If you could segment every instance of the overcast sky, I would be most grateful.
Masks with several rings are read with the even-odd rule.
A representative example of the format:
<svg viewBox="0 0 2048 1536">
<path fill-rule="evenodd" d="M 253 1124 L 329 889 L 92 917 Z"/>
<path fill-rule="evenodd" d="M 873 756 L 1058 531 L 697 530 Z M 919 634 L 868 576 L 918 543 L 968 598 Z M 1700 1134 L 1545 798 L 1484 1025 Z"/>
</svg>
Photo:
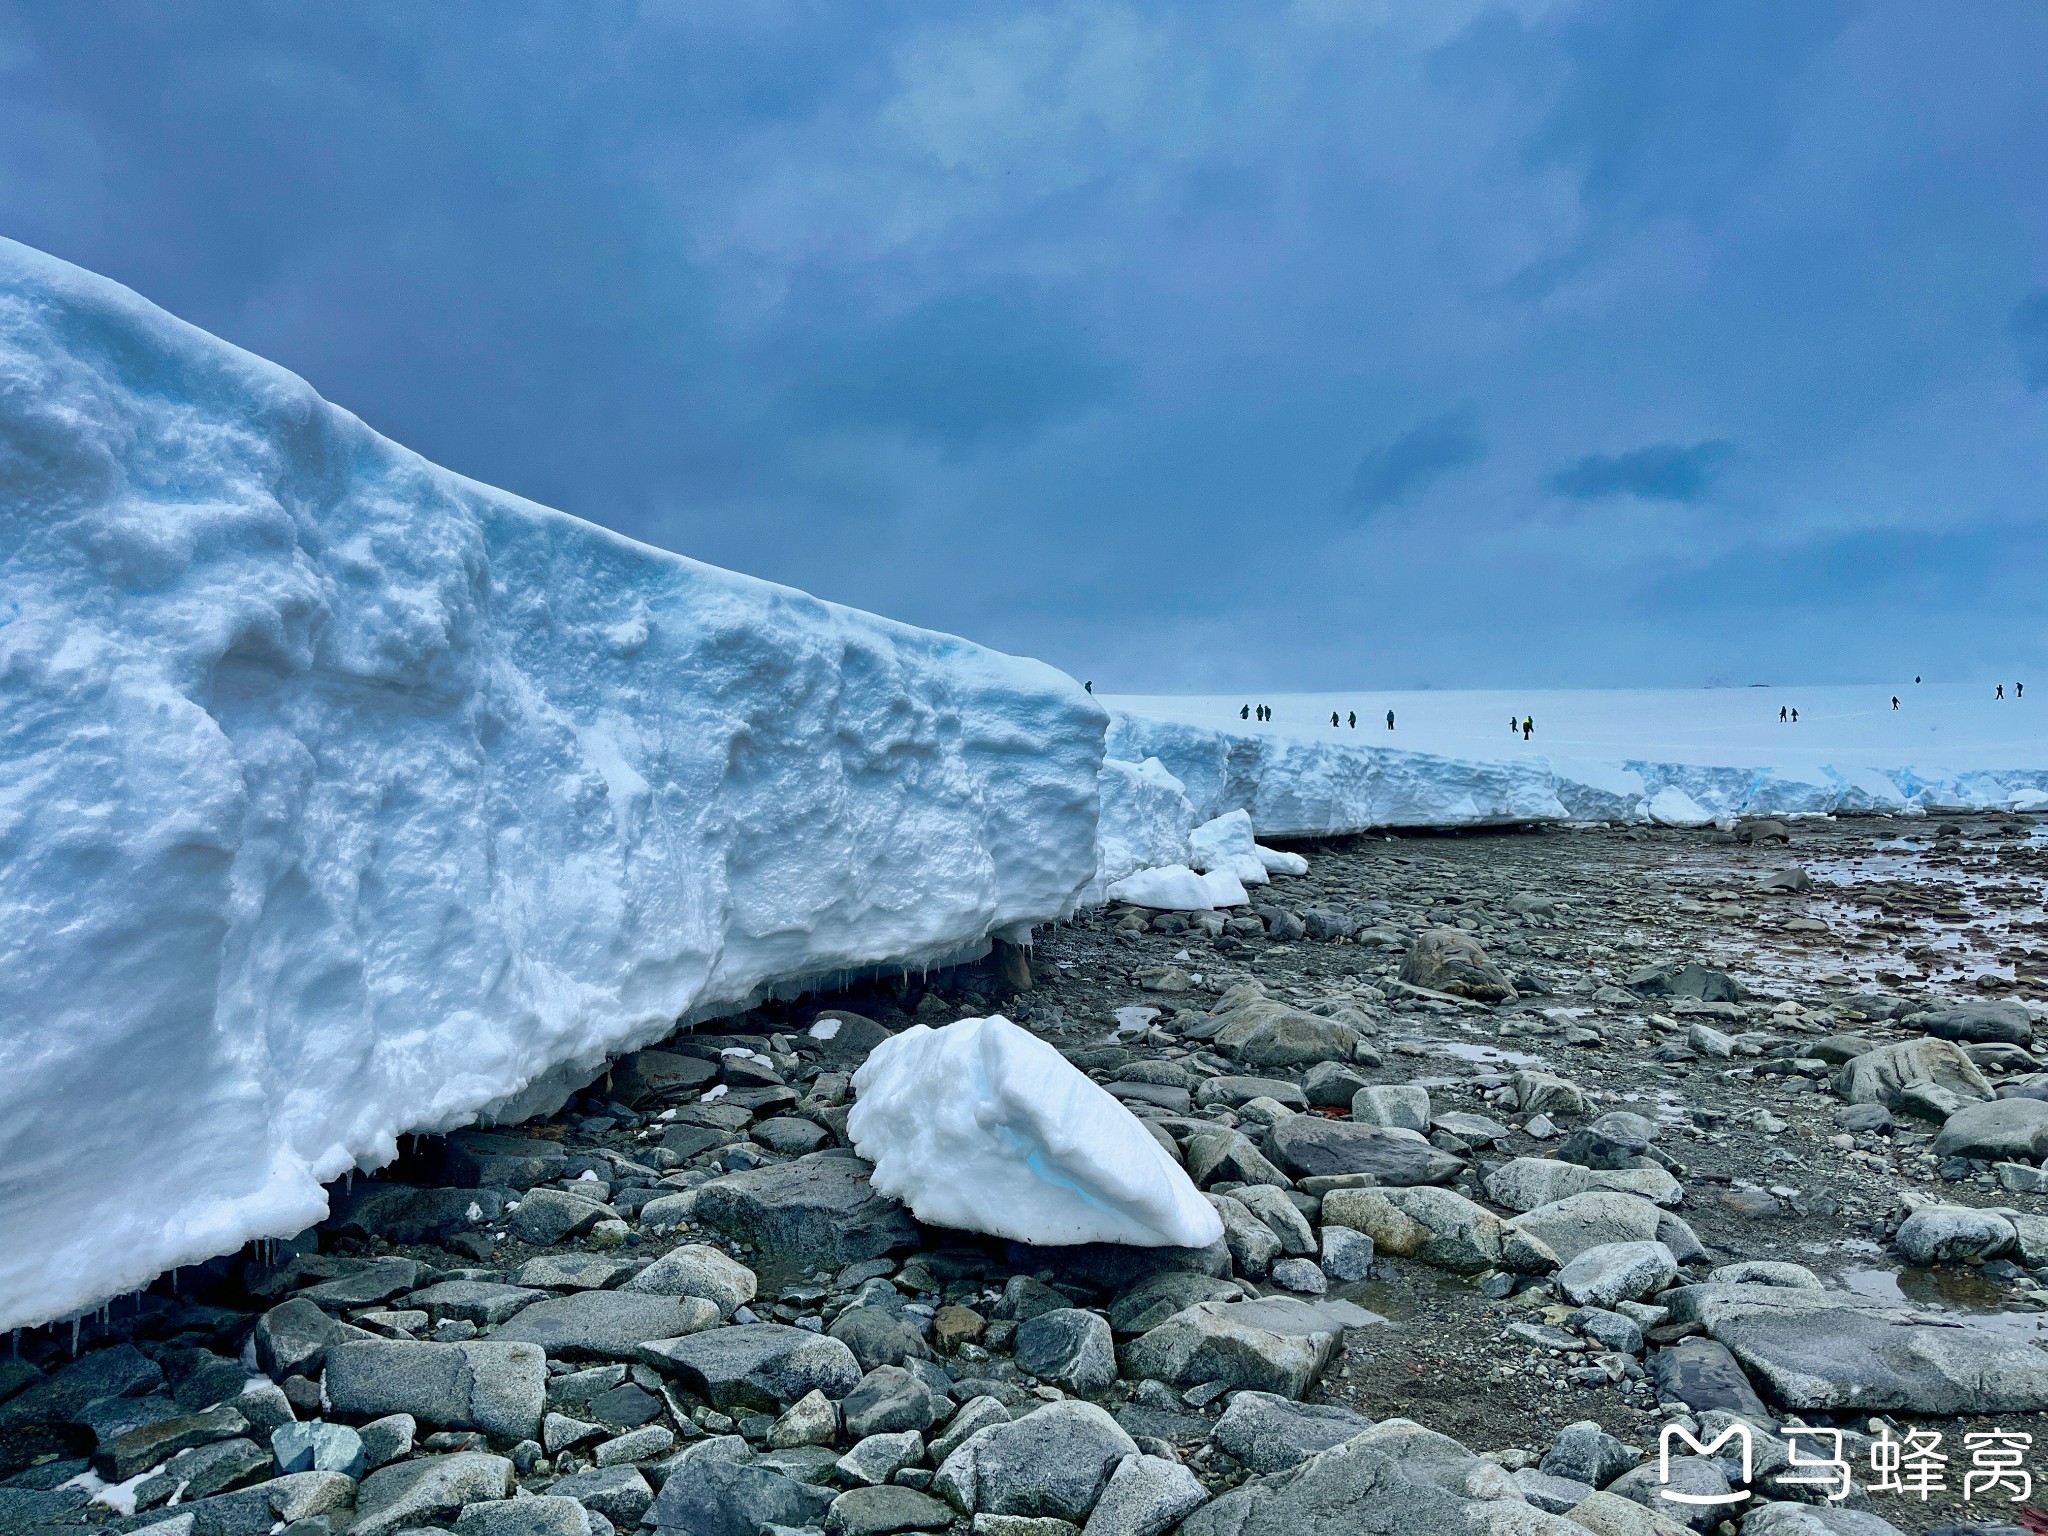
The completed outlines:
<svg viewBox="0 0 2048 1536">
<path fill-rule="evenodd" d="M 1010 5 L 211 3 L 0 3 L 0 231 L 116 278 L 187 319 L 285 365 L 380 430 L 451 467 L 671 549 L 1049 660 L 1112 691 L 1313 687 L 1675 684 L 2048 676 L 2048 9 L 2030 0 L 1580 4 Z"/>
</svg>

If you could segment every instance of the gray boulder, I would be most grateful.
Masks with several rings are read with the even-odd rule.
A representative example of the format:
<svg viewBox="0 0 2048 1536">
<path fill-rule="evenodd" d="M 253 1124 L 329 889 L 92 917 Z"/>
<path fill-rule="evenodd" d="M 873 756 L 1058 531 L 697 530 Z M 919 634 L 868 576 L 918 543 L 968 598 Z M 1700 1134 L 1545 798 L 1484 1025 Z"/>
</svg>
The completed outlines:
<svg viewBox="0 0 2048 1536">
<path fill-rule="evenodd" d="M 623 1290 L 657 1295 L 697 1297 L 715 1303 L 722 1319 L 729 1319 L 738 1307 L 751 1303 L 757 1295 L 757 1279 L 753 1271 L 716 1248 L 705 1244 L 684 1244 L 663 1255 L 625 1283 Z"/>
<path fill-rule="evenodd" d="M 1371 1238 L 1350 1228 L 1327 1224 L 1321 1229 L 1319 1266 L 1329 1278 L 1341 1282 L 1357 1282 L 1368 1278 L 1375 1255 L 1375 1249 Z"/>
<path fill-rule="evenodd" d="M 1762 1423 L 1773 1418 L 1740 1364 L 1726 1346 L 1711 1338 L 1689 1337 L 1650 1355 L 1646 1366 L 1661 1400 L 1681 1402 L 1696 1413 L 1725 1409 Z"/>
<path fill-rule="evenodd" d="M 2010 1000 L 1989 1000 L 1912 1015 L 1905 1021 L 1930 1035 L 1953 1042 L 2030 1044 L 2033 1036 L 2033 1016 L 2024 1004 Z"/>
<path fill-rule="evenodd" d="M 1779 1502 L 1750 1505 L 1740 1525 L 1740 1536 L 1903 1536 L 1899 1529 L 1881 1517 L 1868 1511 L 1833 1505 Z"/>
<path fill-rule="evenodd" d="M 1850 1104 L 1880 1104 L 1895 1113 L 1904 1112 L 1943 1121 L 1968 1104 L 1994 1098 L 1993 1088 L 1958 1046 L 1943 1040 L 1927 1038 L 1886 1045 L 1853 1058 L 1839 1068 L 1833 1081 L 1837 1092 Z"/>
<path fill-rule="evenodd" d="M 1964 1157 L 1995 1161 L 2017 1161 L 2037 1163 L 2048 1154 L 2048 1102 L 2028 1097 L 2013 1097 L 1972 1104 L 1949 1116 L 1936 1137 L 1933 1150 L 1938 1158 Z"/>
<path fill-rule="evenodd" d="M 1640 1300 L 1665 1289 L 1677 1275 L 1677 1263 L 1669 1249 L 1659 1241 L 1629 1241 L 1584 1248 L 1558 1271 L 1556 1282 L 1567 1298 L 1583 1307 L 1611 1309 L 1619 1302 Z"/>
<path fill-rule="evenodd" d="M 1914 1264 L 1925 1266 L 1946 1262 L 1979 1262 L 2004 1255 L 2014 1247 L 2017 1236 L 2013 1222 L 1995 1212 L 1951 1205 L 1926 1205 L 1913 1212 L 1901 1225 L 1894 1239 L 1901 1254 Z"/>
<path fill-rule="evenodd" d="M 1213 1442 L 1258 1475 L 1284 1471 L 1372 1426 L 1372 1420 L 1340 1406 L 1296 1402 L 1274 1394 L 1250 1390 L 1236 1393 L 1212 1431 Z"/>
<path fill-rule="evenodd" d="M 474 1451 L 414 1458 L 379 1469 L 362 1482 L 357 1491 L 352 1536 L 376 1536 L 410 1527 L 423 1527 L 452 1523 L 466 1507 L 509 1497 L 514 1483 L 513 1464 L 506 1458 Z"/>
<path fill-rule="evenodd" d="M 1504 1261 L 1504 1246 L 1511 1233 L 1501 1219 L 1462 1195 L 1440 1188 L 1420 1187 L 1403 1189 L 1338 1189 L 1324 1196 L 1322 1215 L 1325 1227 L 1348 1227 L 1371 1237 L 1376 1252 L 1397 1257 L 1413 1257 L 1432 1266 L 1470 1275 L 1501 1266 Z M 1531 1248 L 1513 1268 L 1550 1268 L 1548 1258 Z"/>
<path fill-rule="evenodd" d="M 1657 1241 L 1662 1214 L 1654 1204 L 1637 1196 L 1594 1190 L 1554 1201 L 1512 1219 L 1506 1226 L 1538 1239 L 1565 1265 L 1586 1249 L 1616 1243 Z"/>
<path fill-rule="evenodd" d="M 1292 1398 L 1299 1397 L 1320 1373 L 1346 1327 L 1371 1324 L 1382 1320 L 1347 1303 L 1275 1296 L 1237 1303 L 1204 1302 L 1183 1311 L 1124 1346 L 1124 1374 L 1188 1386 L 1217 1381 Z"/>
<path fill-rule="evenodd" d="M 852 1489 L 838 1496 L 828 1509 L 823 1526 L 824 1536 L 887 1536 L 891 1533 L 944 1530 L 952 1523 L 953 1511 L 949 1506 L 922 1492 L 903 1486 L 883 1485 Z"/>
<path fill-rule="evenodd" d="M 1489 959 L 1475 938 L 1459 929 L 1435 928 L 1421 931 L 1412 942 L 1400 968 L 1399 980 L 1410 985 L 1486 1003 L 1499 1003 L 1518 996 L 1507 976 Z"/>
<path fill-rule="evenodd" d="M 391 1340 L 340 1343 L 326 1352 L 325 1395 L 337 1412 L 368 1417 L 404 1413 L 441 1428 L 478 1430 L 501 1439 L 515 1441 L 536 1436 L 546 1401 L 546 1355 L 534 1344 L 493 1339 L 448 1344 Z"/>
<path fill-rule="evenodd" d="M 1264 1224 L 1280 1242 L 1282 1250 L 1290 1256 L 1306 1256 L 1316 1253 L 1316 1239 L 1314 1231 L 1300 1209 L 1282 1188 L 1268 1184 L 1251 1184 L 1233 1191 L 1232 1196 Z"/>
<path fill-rule="evenodd" d="M 573 1498 L 545 1495 L 467 1505 L 453 1527 L 454 1536 L 590 1536 L 593 1529 L 589 1511 Z"/>
<path fill-rule="evenodd" d="M 1018 1325 L 1014 1339 L 1014 1356 L 1019 1369 L 1079 1396 L 1092 1397 L 1107 1392 L 1117 1379 L 1117 1364 L 1111 1325 L 1098 1313 L 1067 1307 L 1034 1317 Z"/>
<path fill-rule="evenodd" d="M 1351 1116 L 1358 1123 L 1412 1131 L 1426 1136 L 1431 1127 L 1431 1107 L 1427 1090 L 1417 1085 L 1388 1084 L 1363 1086 L 1354 1096 L 1350 1106 Z"/>
<path fill-rule="evenodd" d="M 758 1268 L 778 1275 L 836 1267 L 917 1247 L 921 1240 L 916 1224 L 900 1202 L 876 1192 L 870 1184 L 871 1165 L 856 1158 L 822 1153 L 713 1179 L 693 1192 L 692 1220 L 755 1247 Z"/>
<path fill-rule="evenodd" d="M 363 1335 L 327 1315 L 315 1303 L 296 1296 L 265 1312 L 257 1323 L 254 1336 L 258 1367 L 275 1378 L 316 1372 L 328 1346 Z"/>
<path fill-rule="evenodd" d="M 1085 1526 L 1084 1536 L 1159 1536 L 1207 1501 L 1207 1493 L 1191 1472 L 1177 1461 L 1147 1454 L 1124 1457 L 1111 1475 Z"/>
<path fill-rule="evenodd" d="M 1566 1427 L 1540 1461 L 1538 1470 L 1554 1477 L 1571 1480 L 1594 1489 L 1602 1488 L 1635 1465 L 1635 1458 L 1618 1438 L 1608 1433 L 1594 1420 L 1581 1420 Z"/>
<path fill-rule="evenodd" d="M 1142 1279 L 1119 1294 L 1108 1309 L 1109 1322 L 1116 1335 L 1142 1334 L 1182 1311 L 1201 1302 L 1235 1300 L 1242 1294 L 1236 1282 L 1183 1271 L 1168 1271 Z"/>
<path fill-rule="evenodd" d="M 1460 1444 L 1402 1419 L 1381 1423 L 1321 1452 L 1288 1471 L 1252 1480 L 1216 1498 L 1182 1522 L 1181 1536 L 1584 1536 L 1579 1525 L 1531 1506 L 1502 1467 L 1481 1460 Z"/>
<path fill-rule="evenodd" d="M 860 1382 L 863 1373 L 851 1351 L 840 1341 L 787 1325 L 763 1323 L 720 1327 L 681 1338 L 642 1345 L 639 1353 L 641 1361 L 680 1380 L 687 1388 L 725 1412 L 737 1407 L 776 1413 L 814 1389 L 833 1399 L 844 1397 Z"/>
<path fill-rule="evenodd" d="M 1213 1037 L 1214 1047 L 1250 1067 L 1261 1069 L 1296 1067 L 1322 1062 L 1350 1060 L 1363 1038 L 1350 1024 L 1266 1000 L 1256 1000 L 1223 1015 L 1223 1024 Z"/>
<path fill-rule="evenodd" d="M 1672 1456 L 1667 1465 L 1654 1459 L 1621 1475 L 1603 1490 L 1703 1532 L 1710 1531 L 1724 1518 L 1728 1505 L 1721 1501 L 1732 1489 L 1719 1461 L 1699 1456 Z M 1683 1494 L 1695 1502 L 1680 1502 L 1666 1497 L 1667 1493 Z"/>
<path fill-rule="evenodd" d="M 1909 1411 L 1929 1415 L 2040 1412 L 2048 1408 L 2048 1353 L 1985 1328 L 1926 1324 L 1912 1308 L 1879 1306 L 1839 1293 L 1755 1285 L 1699 1285 L 1672 1293 L 1674 1321 L 1699 1321 L 1785 1408 L 1797 1410 Z"/>
<path fill-rule="evenodd" d="M 607 1204 L 552 1188 L 540 1187 L 528 1191 L 519 1202 L 509 1221 L 510 1230 L 519 1239 L 537 1246 L 548 1246 L 588 1232 L 600 1220 L 617 1219 L 617 1213 Z"/>
<path fill-rule="evenodd" d="M 1281 1121 L 1269 1134 L 1269 1148 L 1282 1167 L 1297 1177 L 1355 1174 L 1371 1174 L 1381 1186 L 1398 1187 L 1450 1183 L 1465 1166 L 1463 1161 L 1419 1139 L 1401 1136 L 1379 1127 L 1328 1120 L 1303 1113 Z"/>
<path fill-rule="evenodd" d="M 980 1513 L 1055 1518 L 1080 1523 L 1095 1505 L 1120 1462 L 1139 1453 L 1137 1445 L 1109 1414 L 1094 1404 L 1069 1400 L 1046 1405 L 1022 1418 L 980 1429 L 946 1457 L 932 1479 L 932 1490 L 964 1514 Z"/>
<path fill-rule="evenodd" d="M 581 1472 L 557 1480 L 548 1490 L 552 1494 L 574 1498 L 621 1529 L 632 1531 L 652 1504 L 655 1493 L 640 1469 L 632 1466 L 614 1466 Z"/>
<path fill-rule="evenodd" d="M 583 1291 L 551 1297 L 525 1308 L 495 1333 L 494 1340 L 530 1343 L 542 1347 L 552 1358 L 635 1360 L 640 1347 L 651 1341 L 675 1338 L 715 1326 L 721 1319 L 717 1304 L 693 1295 L 662 1295 L 623 1291 Z"/>
<path fill-rule="evenodd" d="M 951 1405 L 921 1376 L 900 1366 L 880 1366 L 868 1372 L 841 1401 L 839 1414 L 847 1433 L 856 1437 L 924 1430 L 944 1418 Z"/>
<path fill-rule="evenodd" d="M 678 1456 L 644 1520 L 658 1531 L 687 1536 L 756 1536 L 764 1525 L 799 1527 L 818 1525 L 834 1500 L 831 1491 L 786 1475 L 771 1467 L 753 1464 L 752 1452 L 738 1436 L 727 1436 L 693 1445 Z"/>
</svg>

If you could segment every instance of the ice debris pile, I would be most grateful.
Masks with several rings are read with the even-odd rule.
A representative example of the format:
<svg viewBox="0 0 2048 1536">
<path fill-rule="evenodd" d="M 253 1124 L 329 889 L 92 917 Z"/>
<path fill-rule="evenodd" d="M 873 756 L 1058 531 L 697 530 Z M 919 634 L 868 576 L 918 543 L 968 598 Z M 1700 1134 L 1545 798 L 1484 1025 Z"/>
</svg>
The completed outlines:
<svg viewBox="0 0 2048 1536">
<path fill-rule="evenodd" d="M 1222 1221 L 1177 1162 L 1121 1103 L 1075 1068 L 1051 1045 L 999 1015 L 961 1020 L 936 1030 L 919 1024 L 876 1046 L 852 1081 L 858 1100 L 847 1120 L 854 1150 L 874 1164 L 873 1188 L 900 1199 L 924 1223 L 1044 1245 L 1108 1242 L 1144 1247 L 1204 1247 L 1222 1236 Z"/>
<path fill-rule="evenodd" d="M 399 1134 L 458 1126 L 495 1104 L 511 1117 L 587 1080 L 610 1057 L 783 984 L 942 961 L 1066 913 L 1093 877 L 1104 711 L 1060 672 L 658 551 L 447 472 L 388 441 L 287 373 L 171 317 L 122 287 L 8 241 L 0 244 L 0 877 L 0 1018 L 0 1098 L 0 1326 L 60 1318 L 182 1265 L 306 1227 L 326 1213 L 322 1182 L 390 1160 Z"/>
</svg>

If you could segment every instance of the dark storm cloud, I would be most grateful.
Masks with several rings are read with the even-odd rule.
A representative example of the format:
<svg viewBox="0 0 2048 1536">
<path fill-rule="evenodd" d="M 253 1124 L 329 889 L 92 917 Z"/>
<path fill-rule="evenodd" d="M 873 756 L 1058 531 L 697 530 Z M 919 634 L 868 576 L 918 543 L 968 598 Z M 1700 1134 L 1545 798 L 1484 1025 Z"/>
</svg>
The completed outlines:
<svg viewBox="0 0 2048 1536">
<path fill-rule="evenodd" d="M 1477 463 L 1485 456 L 1486 446 L 1478 427 L 1477 412 L 1468 405 L 1425 421 L 1364 454 L 1354 473 L 1350 493 L 1351 505 L 1370 513 L 1405 501 L 1452 471 Z"/>
<path fill-rule="evenodd" d="M 1690 503 L 1705 499 L 1734 455 L 1733 444 L 1713 439 L 1688 446 L 1671 443 L 1654 444 L 1614 455 L 1595 454 L 1584 456 L 1551 476 L 1548 484 L 1555 493 L 1577 500 L 1593 500 L 1615 496 Z"/>
<path fill-rule="evenodd" d="M 1431 7 L 1245 9 L 1208 3 L 687 7 L 672 0 L 542 0 L 527 6 L 306 5 L 276 0 L 0 0 L 0 231 L 117 278 L 185 318 L 282 363 L 386 433 L 457 469 L 686 553 L 1053 660 L 1109 687 L 1344 685 L 1382 675 L 1462 682 L 1695 682 L 1739 605 L 1716 585 L 1677 605 L 1685 576 L 1811 547 L 1832 623 L 1820 641 L 1785 622 L 1744 629 L 1758 671 L 1857 676 L 1872 648 L 1904 635 L 1972 658 L 2043 647 L 2025 603 L 1970 603 L 1965 581 L 1927 578 L 1906 613 L 1885 610 L 1887 551 L 1922 540 L 1930 570 L 2024 546 L 2048 463 L 2048 12 L 2019 0 L 1941 11 L 1899 0 L 1697 6 L 1677 0 L 1453 0 Z M 1735 504 L 1743 517 L 1647 518 L 1638 502 Z M 1572 517 L 1533 516 L 1561 489 Z"/>
</svg>

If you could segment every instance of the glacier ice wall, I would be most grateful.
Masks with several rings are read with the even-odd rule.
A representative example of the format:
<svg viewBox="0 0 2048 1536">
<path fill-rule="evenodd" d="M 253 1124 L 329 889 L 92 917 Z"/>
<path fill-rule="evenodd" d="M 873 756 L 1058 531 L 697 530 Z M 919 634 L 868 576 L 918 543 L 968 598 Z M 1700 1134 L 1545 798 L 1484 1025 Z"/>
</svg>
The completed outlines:
<svg viewBox="0 0 2048 1536">
<path fill-rule="evenodd" d="M 1373 828 L 1503 825 L 1569 819 L 1549 772 L 1543 764 L 1472 761 L 1385 748 L 1315 743 L 1282 736 L 1246 734 L 1112 710 L 1108 754 L 1121 759 L 1157 758 L 1183 783 L 1197 816 L 1206 820 L 1240 808 L 1248 811 L 1258 836 L 1270 838 L 1331 835 Z"/>
<path fill-rule="evenodd" d="M 379 436 L 295 377 L 174 319 L 114 283 L 0 240 L 0 1020 L 0 1328 L 51 1320 L 256 1236 L 292 1233 L 325 1213 L 321 1182 L 392 1155 L 397 1134 L 457 1126 L 492 1104 L 778 985 L 879 964 L 940 961 L 1000 930 L 1061 916 L 1092 877 L 1104 712 L 1062 673 L 657 551 L 442 470 Z"/>
</svg>

